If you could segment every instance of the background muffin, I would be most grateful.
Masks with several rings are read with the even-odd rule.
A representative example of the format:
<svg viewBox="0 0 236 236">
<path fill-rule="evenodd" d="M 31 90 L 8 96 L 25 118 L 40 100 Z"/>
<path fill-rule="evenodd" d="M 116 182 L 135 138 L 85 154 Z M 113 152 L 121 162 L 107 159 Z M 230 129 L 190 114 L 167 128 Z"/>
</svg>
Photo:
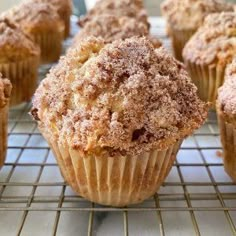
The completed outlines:
<svg viewBox="0 0 236 236">
<path fill-rule="evenodd" d="M 69 37 L 70 33 L 70 18 L 72 13 L 72 9 L 73 5 L 72 0 L 36 0 L 26 0 L 26 2 L 28 2 L 49 3 L 53 5 L 56 9 L 57 10 L 59 17 L 60 15 L 61 20 L 63 20 L 65 28 L 65 33 L 64 37 L 66 38 Z"/>
<path fill-rule="evenodd" d="M 7 148 L 7 139 L 8 135 L 7 130 L 8 118 L 9 102 L 12 86 L 9 80 L 7 79 L 3 79 L 1 73 L 0 74 L 0 128 L 1 132 L 0 143 L 0 169 L 3 165 L 5 160 Z"/>
<path fill-rule="evenodd" d="M 236 37 L 235 33 L 236 27 L 236 13 L 232 12 L 228 12 L 226 13 L 222 13 L 209 15 L 206 19 L 204 23 L 186 45 L 183 51 L 183 55 L 185 63 L 190 73 L 192 79 L 199 89 L 199 93 L 201 98 L 205 101 L 209 101 L 215 104 L 217 93 L 217 89 L 223 84 L 224 78 L 225 69 L 227 64 L 231 62 L 236 53 Z"/>
<path fill-rule="evenodd" d="M 74 47 L 87 37 L 93 36 L 96 37 L 102 37 L 105 43 L 110 43 L 118 39 L 124 39 L 129 38 L 133 36 L 145 36 L 152 40 L 156 48 L 162 45 L 159 40 L 149 35 L 149 29 L 145 23 L 137 21 L 135 18 L 125 16 L 121 17 L 110 15 L 102 15 L 100 16 L 96 16 L 85 25 L 78 33 L 75 37 L 74 42 Z"/>
<path fill-rule="evenodd" d="M 60 56 L 62 47 L 62 43 L 64 36 L 64 24 L 60 18 L 55 8 L 51 4 L 43 3 L 38 3 L 31 2 L 27 3 L 23 3 L 8 11 L 4 15 L 18 24 L 22 29 L 25 33 L 29 34 L 40 47 L 41 51 L 41 63 L 49 63 L 54 62 L 58 60 Z"/>
<path fill-rule="evenodd" d="M 236 181 L 236 60 L 235 58 L 231 65 L 227 68 L 226 73 L 226 79 L 224 84 L 219 90 L 217 105 L 217 111 L 222 143 L 224 152 L 224 164 L 226 172 L 230 175 L 233 180 Z"/>
<path fill-rule="evenodd" d="M 92 20 L 95 16 L 99 16 L 103 14 L 108 14 L 117 16 L 121 17 L 122 16 L 126 16 L 135 18 L 139 21 L 141 21 L 149 27 L 150 26 L 148 22 L 147 15 L 147 14 L 144 8 L 142 0 L 121 0 L 117 1 L 109 0 L 101 0 L 97 2 L 96 2 L 95 6 L 88 12 L 86 16 L 82 18 L 79 22 L 79 24 L 82 28 L 88 22 Z"/>
<path fill-rule="evenodd" d="M 225 11 L 233 11 L 233 5 L 226 2 L 222 0 L 165 0 L 161 6 L 162 10 L 162 14 L 166 17 L 167 23 L 167 30 L 172 40 L 172 43 L 175 56 L 177 59 L 182 61 L 182 51 L 185 45 L 190 38 L 202 24 L 205 18 L 208 14 L 213 13 Z"/>
<path fill-rule="evenodd" d="M 37 71 L 39 62 L 40 54 L 40 50 L 38 46 L 34 44 L 31 38 L 12 22 L 5 18 L 0 18 L 0 72 L 5 77 L 9 78 L 13 86 L 13 89 L 11 99 L 11 105 L 16 105 L 25 101 L 29 101 L 35 91 L 37 84 Z"/>
<path fill-rule="evenodd" d="M 165 52 L 163 48 L 156 50 L 148 39 L 135 37 L 129 39 L 116 41 L 111 44 L 104 45 L 102 40 L 91 38 L 81 43 L 75 50 L 71 50 L 50 73 L 37 90 L 33 103 L 32 115 L 38 122 L 40 130 L 51 146 L 57 159 L 64 177 L 76 192 L 92 201 L 107 205 L 122 206 L 128 204 L 140 202 L 154 194 L 164 180 L 171 168 L 182 140 L 202 124 L 207 116 L 207 106 L 196 96 L 196 88 L 191 82 L 182 65 Z"/>
</svg>

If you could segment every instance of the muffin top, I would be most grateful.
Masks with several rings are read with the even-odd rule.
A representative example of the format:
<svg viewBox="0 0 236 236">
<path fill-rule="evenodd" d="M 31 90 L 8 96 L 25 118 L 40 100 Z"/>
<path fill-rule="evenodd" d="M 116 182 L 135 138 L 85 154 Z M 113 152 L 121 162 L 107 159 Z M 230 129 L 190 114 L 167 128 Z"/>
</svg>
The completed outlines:
<svg viewBox="0 0 236 236">
<path fill-rule="evenodd" d="M 184 59 L 192 62 L 196 64 L 216 65 L 217 64 L 224 66 L 229 63 L 230 63 L 233 57 L 236 53 L 236 13 L 232 12 L 225 13 L 217 13 L 207 16 L 203 24 L 185 46 L 183 51 L 183 55 Z"/>
<path fill-rule="evenodd" d="M 228 65 L 227 69 L 226 70 L 225 81 L 223 85 L 218 91 L 218 103 L 220 107 L 219 107 L 224 113 L 227 117 L 229 119 L 233 118 L 233 116 L 235 121 L 236 113 L 236 59 L 234 59 L 232 63 Z"/>
<path fill-rule="evenodd" d="M 145 10 L 144 9 L 142 0 L 121 0 L 117 1 L 111 0 L 101 0 L 97 2 L 96 2 L 95 6 L 88 12 L 86 16 L 81 19 L 80 18 L 79 25 L 83 28 L 85 24 L 90 21 L 95 17 L 93 16 L 100 16 L 103 14 L 117 15 L 118 17 L 125 16 L 136 18 L 140 21 L 141 21 L 149 27 L 151 27 L 150 26 L 147 19 L 147 14 Z"/>
<path fill-rule="evenodd" d="M 5 79 L 3 78 L 1 72 L 0 75 L 0 108 L 2 108 L 8 103 L 11 93 L 12 86 L 10 81 L 7 79 Z"/>
<path fill-rule="evenodd" d="M 62 146 L 68 143 L 70 147 L 80 151 L 82 155 L 98 154 L 106 156 L 137 155 L 154 148 L 163 149 L 190 134 L 203 123 L 207 115 L 208 106 L 197 97 L 197 89 L 191 82 L 182 64 L 177 61 L 162 48 L 155 49 L 151 43 L 145 38 L 134 37 L 124 40 L 118 40 L 106 45 L 101 39 L 88 38 L 75 49 L 70 51 L 66 57 L 62 58 L 58 65 L 53 68 L 37 89 L 33 102 L 32 116 L 39 122 L 39 127 L 45 131 L 52 140 L 56 138 Z"/>
<path fill-rule="evenodd" d="M 15 61 L 27 59 L 27 58 L 33 56 L 38 55 L 40 54 L 40 50 L 38 46 L 34 44 L 31 38 L 26 34 L 16 25 L 8 19 L 0 16 L 0 63 L 4 63 L 15 62 Z"/>
<path fill-rule="evenodd" d="M 26 0 L 23 2 L 28 3 L 49 3 L 53 5 L 57 10 L 58 14 L 61 16 L 65 13 L 69 11 L 71 15 L 72 11 L 72 0 L 49 0 L 51 1 L 47 0 Z"/>
<path fill-rule="evenodd" d="M 20 25 L 21 28 L 26 32 L 31 33 L 35 33 L 43 31 L 43 32 L 47 31 L 51 32 L 58 31 L 63 31 L 64 29 L 64 25 L 58 14 L 56 9 L 53 5 L 48 3 L 32 2 L 23 2 L 23 3 L 11 9 L 4 14 L 7 17 Z"/>
<path fill-rule="evenodd" d="M 161 6 L 163 15 L 166 16 L 168 22 L 170 26 L 177 30 L 196 30 L 200 26 L 201 26 L 203 22 L 205 17 L 209 14 L 218 12 L 227 11 L 233 11 L 233 4 L 227 3 L 222 0 L 165 0 Z"/>
<path fill-rule="evenodd" d="M 102 37 L 105 43 L 110 43 L 118 39 L 124 39 L 129 38 L 133 36 L 149 36 L 149 30 L 146 24 L 138 21 L 134 18 L 128 17 L 126 16 L 120 17 L 113 15 L 102 15 L 100 16 L 96 16 L 84 26 L 80 32 L 75 36 L 74 43 L 75 46 L 82 40 L 87 37 L 91 36 L 98 37 Z M 162 45 L 158 39 L 153 39 L 154 44 L 158 47 Z"/>
</svg>

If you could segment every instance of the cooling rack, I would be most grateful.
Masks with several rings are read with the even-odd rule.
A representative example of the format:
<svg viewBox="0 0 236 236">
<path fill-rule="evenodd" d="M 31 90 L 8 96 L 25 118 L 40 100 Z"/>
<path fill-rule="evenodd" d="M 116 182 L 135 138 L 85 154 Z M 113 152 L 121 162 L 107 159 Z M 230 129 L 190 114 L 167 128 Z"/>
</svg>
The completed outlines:
<svg viewBox="0 0 236 236">
<path fill-rule="evenodd" d="M 211 112 L 207 123 L 191 137 L 185 140 L 178 155 L 177 159 L 168 177 L 158 193 L 141 204 L 122 208 L 113 208 L 94 204 L 74 194 L 61 177 L 60 172 L 52 153 L 47 144 L 40 134 L 34 121 L 32 121 L 28 114 L 31 104 L 24 104 L 11 110 L 9 116 L 9 135 L 7 160 L 0 172 L 0 235 L 44 235 L 80 235 L 106 235 L 132 235 L 136 236 L 169 235 L 215 235 L 236 235 L 236 186 L 224 171 L 222 163 L 222 151 L 219 136 L 219 132 L 214 112 Z M 149 18 L 152 26 L 151 32 L 162 40 L 166 47 L 170 49 L 170 44 L 165 32 L 165 24 L 162 18 Z M 41 79 L 50 66 L 45 66 L 39 69 Z M 72 18 L 73 32 L 77 31 L 74 18 Z M 65 48 L 70 44 L 72 40 L 66 40 Z"/>
</svg>

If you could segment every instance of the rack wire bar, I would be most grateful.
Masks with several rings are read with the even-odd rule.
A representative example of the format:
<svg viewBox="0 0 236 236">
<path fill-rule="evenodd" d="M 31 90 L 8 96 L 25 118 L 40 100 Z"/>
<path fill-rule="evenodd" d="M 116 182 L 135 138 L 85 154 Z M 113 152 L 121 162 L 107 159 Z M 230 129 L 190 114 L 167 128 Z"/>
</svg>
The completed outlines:
<svg viewBox="0 0 236 236">
<path fill-rule="evenodd" d="M 167 235 L 236 235 L 236 186 L 224 171 L 222 160 L 222 151 L 215 113 L 211 112 L 207 123 L 184 142 L 179 153 L 176 161 L 169 175 L 160 190 L 153 197 L 138 205 L 116 208 L 98 205 L 90 202 L 75 194 L 65 182 L 61 176 L 58 166 L 48 145 L 39 132 L 36 123 L 27 115 L 32 104 L 23 104 L 10 110 L 9 117 L 9 140 L 7 160 L 0 172 L 0 235 L 103 235 L 130 235 L 159 235 L 163 236 Z M 152 25 L 151 32 L 162 40 L 165 47 L 170 49 L 170 41 L 165 34 L 165 23 L 162 18 L 154 17 L 149 19 Z M 40 78 L 44 77 L 51 64 L 40 68 L 39 72 Z M 73 17 L 72 23 L 73 33 L 78 30 Z M 71 38 L 65 42 L 65 49 L 71 44 Z"/>
</svg>

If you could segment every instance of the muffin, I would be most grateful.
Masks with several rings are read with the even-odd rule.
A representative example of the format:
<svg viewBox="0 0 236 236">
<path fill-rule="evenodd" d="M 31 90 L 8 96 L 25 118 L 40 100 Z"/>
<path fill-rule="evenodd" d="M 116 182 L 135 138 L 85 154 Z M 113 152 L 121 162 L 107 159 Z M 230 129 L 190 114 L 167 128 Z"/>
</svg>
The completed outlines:
<svg viewBox="0 0 236 236">
<path fill-rule="evenodd" d="M 0 72 L 5 77 L 9 78 L 13 86 L 10 104 L 12 105 L 16 105 L 26 101 L 29 101 L 36 89 L 37 83 L 37 72 L 40 56 L 40 50 L 38 46 L 33 42 L 31 38 L 12 22 L 5 18 L 0 18 Z"/>
<path fill-rule="evenodd" d="M 4 14 L 4 15 L 18 24 L 22 29 L 25 33 L 29 34 L 40 47 L 41 51 L 41 63 L 50 63 L 54 62 L 58 60 L 61 54 L 62 47 L 62 43 L 64 36 L 64 24 L 60 18 L 55 8 L 51 4 L 43 3 L 38 3 L 30 2 L 28 3 L 23 3 L 13 8 Z"/>
<path fill-rule="evenodd" d="M 3 79 L 1 73 L 0 74 L 0 128 L 1 132 L 0 147 L 0 169 L 4 164 L 6 156 L 7 146 L 8 128 L 7 130 L 8 118 L 9 102 L 12 86 L 9 80 L 7 79 Z"/>
<path fill-rule="evenodd" d="M 167 31 L 172 40 L 173 51 L 176 58 L 181 61 L 183 60 L 182 55 L 182 51 L 184 47 L 187 42 L 196 31 L 202 24 L 205 18 L 208 14 L 226 11 L 233 11 L 233 5 L 226 2 L 222 0 L 165 0 L 161 6 L 162 12 L 167 21 Z"/>
<path fill-rule="evenodd" d="M 161 43 L 158 39 L 153 37 L 149 35 L 149 29 L 146 24 L 142 22 L 138 22 L 135 18 L 127 17 L 128 16 L 119 17 L 114 15 L 110 15 L 106 15 L 96 16 L 84 26 L 74 38 L 74 46 L 78 45 L 83 40 L 87 37 L 92 37 L 90 36 L 98 37 L 102 37 L 105 43 L 110 43 L 114 41 L 114 40 L 123 39 L 129 38 L 133 36 L 145 36 L 149 38 L 153 43 L 156 47 L 160 47 Z"/>
<path fill-rule="evenodd" d="M 217 109 L 218 118 L 222 143 L 224 152 L 224 165 L 226 172 L 230 175 L 232 179 L 236 182 L 236 59 L 234 59 L 232 63 L 227 68 L 225 77 L 225 81 L 222 87 L 218 90 Z"/>
<path fill-rule="evenodd" d="M 108 14 L 118 16 L 118 17 L 125 16 L 135 18 L 139 21 L 141 21 L 149 27 L 151 26 L 148 22 L 146 10 L 144 8 L 142 0 L 121 0 L 117 1 L 109 0 L 99 0 L 101 1 L 97 1 L 95 5 L 83 18 L 79 20 L 79 26 L 84 27 L 86 23 L 92 20 L 96 16 L 100 16 L 104 14 Z"/>
<path fill-rule="evenodd" d="M 80 195 L 94 202 L 106 205 L 119 206 L 138 203 L 151 196 L 156 192 L 170 171 L 182 141 L 187 136 L 193 133 L 195 129 L 202 125 L 206 118 L 208 106 L 197 97 L 197 89 L 191 82 L 183 66 L 173 58 L 162 48 L 155 49 L 152 43 L 145 38 L 134 37 L 124 40 L 118 40 L 106 45 L 101 39 L 88 38 L 77 47 L 60 60 L 59 64 L 53 68 L 37 90 L 33 102 L 32 116 L 38 121 L 39 128 L 51 147 L 56 157 L 62 173 L 69 185 Z"/>
<path fill-rule="evenodd" d="M 216 13 L 208 16 L 204 23 L 189 41 L 186 45 L 183 51 L 183 57 L 186 65 L 189 71 L 191 77 L 193 81 L 197 86 L 199 90 L 199 94 L 201 99 L 205 101 L 210 101 L 214 105 L 216 100 L 218 88 L 223 84 L 226 65 L 230 63 L 235 55 L 236 51 L 236 37 L 235 33 L 236 29 L 236 13 L 229 12 L 227 13 Z"/>
<path fill-rule="evenodd" d="M 51 1 L 45 0 L 26 0 L 26 2 L 49 3 L 53 5 L 56 9 L 59 16 L 60 16 L 61 20 L 63 20 L 65 28 L 64 31 L 64 38 L 65 38 L 69 37 L 70 33 L 70 18 L 72 13 L 72 9 L 73 5 L 72 0 L 49 0 Z"/>
</svg>

